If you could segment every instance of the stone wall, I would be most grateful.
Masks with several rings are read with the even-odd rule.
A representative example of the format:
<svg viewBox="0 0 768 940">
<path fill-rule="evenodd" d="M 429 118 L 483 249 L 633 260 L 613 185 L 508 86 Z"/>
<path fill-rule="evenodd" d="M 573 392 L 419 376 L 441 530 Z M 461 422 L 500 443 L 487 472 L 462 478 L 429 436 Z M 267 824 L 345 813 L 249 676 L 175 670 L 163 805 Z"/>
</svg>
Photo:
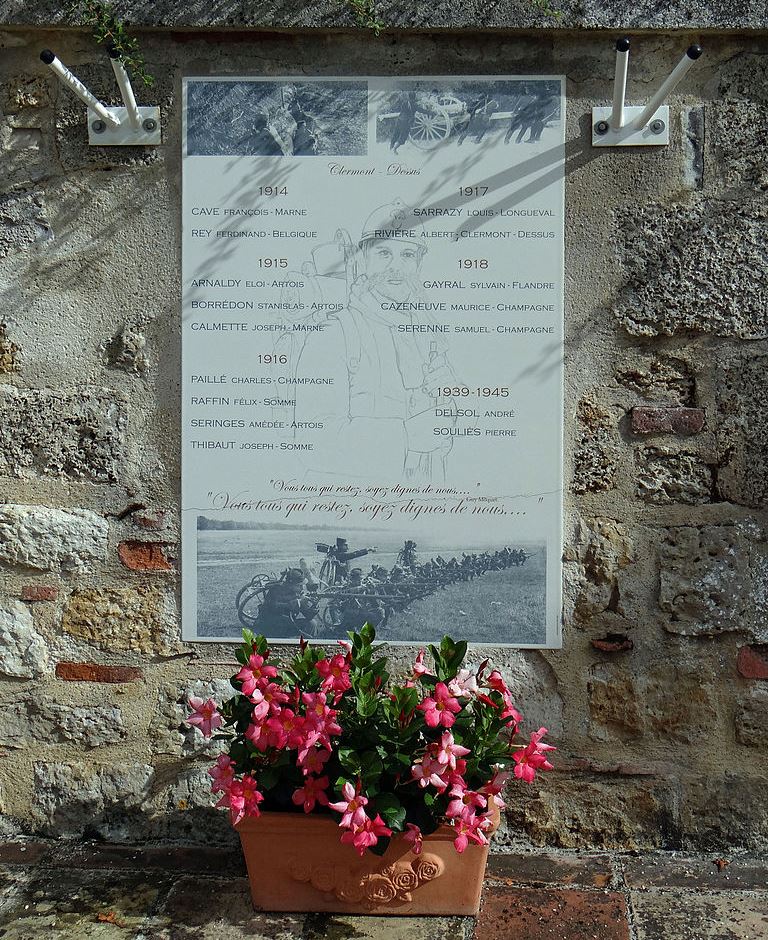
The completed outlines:
<svg viewBox="0 0 768 940">
<path fill-rule="evenodd" d="M 205 775 L 212 749 L 181 723 L 190 692 L 226 693 L 232 648 L 181 643 L 178 612 L 180 85 L 181 74 L 565 73 L 568 78 L 567 158 L 565 640 L 562 652 L 496 652 L 531 726 L 546 725 L 558 745 L 558 772 L 511 792 L 504 842 L 574 846 L 758 847 L 768 842 L 767 446 L 768 442 L 768 201 L 768 40 L 756 34 L 708 36 L 707 52 L 673 103 L 672 145 L 659 150 L 592 150 L 588 109 L 609 100 L 614 58 L 609 36 L 584 32 L 387 34 L 143 32 L 142 45 L 157 83 L 150 97 L 163 108 L 163 146 L 152 150 L 88 147 L 83 109 L 38 62 L 39 49 L 49 45 L 102 97 L 117 104 L 109 63 L 84 32 L 12 27 L 29 21 L 50 27 L 44 4 L 1 3 L 0 64 L 0 802 L 2 831 L 124 840 L 222 841 L 231 838 L 226 819 L 211 810 Z M 642 100 L 696 36 L 646 33 L 635 42 L 628 99 Z M 762 25 L 746 3 L 702 26 Z"/>
</svg>

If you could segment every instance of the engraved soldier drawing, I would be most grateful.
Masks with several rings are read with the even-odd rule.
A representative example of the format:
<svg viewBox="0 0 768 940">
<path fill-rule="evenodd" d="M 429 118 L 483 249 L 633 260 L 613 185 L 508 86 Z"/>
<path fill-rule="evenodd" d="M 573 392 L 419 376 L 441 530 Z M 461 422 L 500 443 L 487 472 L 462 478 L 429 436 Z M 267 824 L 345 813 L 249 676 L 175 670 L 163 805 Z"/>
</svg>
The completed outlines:
<svg viewBox="0 0 768 940">
<path fill-rule="evenodd" d="M 346 254 L 347 298 L 343 308 L 319 315 L 324 328 L 292 356 L 294 376 L 298 379 L 295 414 L 302 420 L 321 422 L 326 432 L 304 464 L 314 473 L 343 474 L 349 478 L 444 480 L 451 439 L 434 435 L 434 411 L 441 388 L 457 382 L 448 359 L 449 348 L 444 330 L 436 324 L 421 286 L 421 267 L 428 246 L 415 225 L 412 211 L 399 198 L 369 213 L 357 242 Z M 301 381 L 313 374 L 330 374 L 333 382 L 320 387 L 303 388 Z"/>
</svg>

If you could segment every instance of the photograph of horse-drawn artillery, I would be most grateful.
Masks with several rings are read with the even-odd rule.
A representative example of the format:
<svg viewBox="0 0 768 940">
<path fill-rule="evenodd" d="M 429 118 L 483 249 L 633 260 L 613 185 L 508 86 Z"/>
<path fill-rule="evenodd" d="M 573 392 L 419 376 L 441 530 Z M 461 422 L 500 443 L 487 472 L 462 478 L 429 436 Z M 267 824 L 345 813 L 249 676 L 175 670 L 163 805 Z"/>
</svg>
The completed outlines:
<svg viewBox="0 0 768 940">
<path fill-rule="evenodd" d="M 541 140 L 544 130 L 560 121 L 560 83 L 546 80 L 481 82 L 468 80 L 459 82 L 450 87 L 436 87 L 427 82 L 399 82 L 396 90 L 385 95 L 376 117 L 376 139 L 379 144 L 388 143 L 392 153 L 397 154 L 402 146 L 409 145 L 423 151 L 429 151 L 446 144 L 461 146 L 466 142 L 480 144 L 487 139 L 496 139 L 503 132 L 504 143 L 535 143 Z"/>
</svg>

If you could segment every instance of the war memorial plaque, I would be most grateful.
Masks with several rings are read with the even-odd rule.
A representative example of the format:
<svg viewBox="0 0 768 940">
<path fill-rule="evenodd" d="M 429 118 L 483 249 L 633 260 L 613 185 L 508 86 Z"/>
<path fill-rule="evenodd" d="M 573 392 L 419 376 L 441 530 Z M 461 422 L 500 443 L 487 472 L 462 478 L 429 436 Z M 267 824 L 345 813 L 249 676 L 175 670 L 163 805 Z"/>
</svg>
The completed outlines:
<svg viewBox="0 0 768 940">
<path fill-rule="evenodd" d="M 244 625 L 278 642 L 304 637 L 331 642 L 370 620 L 381 640 L 421 645 L 447 634 L 478 644 L 542 647 L 561 646 L 564 97 L 561 77 L 442 77 L 401 78 L 187 78 L 184 83 L 182 388 L 183 628 L 187 640 L 239 640 Z"/>
</svg>

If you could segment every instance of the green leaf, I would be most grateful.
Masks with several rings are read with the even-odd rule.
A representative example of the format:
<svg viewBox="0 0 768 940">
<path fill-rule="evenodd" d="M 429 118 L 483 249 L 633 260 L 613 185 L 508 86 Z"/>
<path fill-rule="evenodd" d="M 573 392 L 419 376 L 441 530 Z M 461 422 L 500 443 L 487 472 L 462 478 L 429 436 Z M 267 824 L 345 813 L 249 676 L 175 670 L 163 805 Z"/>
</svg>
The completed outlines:
<svg viewBox="0 0 768 940">
<path fill-rule="evenodd" d="M 388 827 L 400 831 L 404 828 L 406 815 L 406 811 L 397 797 L 393 794 L 385 793 L 378 796 L 375 800 L 375 809 L 381 815 Z"/>
<path fill-rule="evenodd" d="M 344 769 L 349 771 L 354 776 L 361 774 L 361 762 L 358 753 L 352 748 L 339 748 L 338 755 L 339 762 Z"/>
</svg>

